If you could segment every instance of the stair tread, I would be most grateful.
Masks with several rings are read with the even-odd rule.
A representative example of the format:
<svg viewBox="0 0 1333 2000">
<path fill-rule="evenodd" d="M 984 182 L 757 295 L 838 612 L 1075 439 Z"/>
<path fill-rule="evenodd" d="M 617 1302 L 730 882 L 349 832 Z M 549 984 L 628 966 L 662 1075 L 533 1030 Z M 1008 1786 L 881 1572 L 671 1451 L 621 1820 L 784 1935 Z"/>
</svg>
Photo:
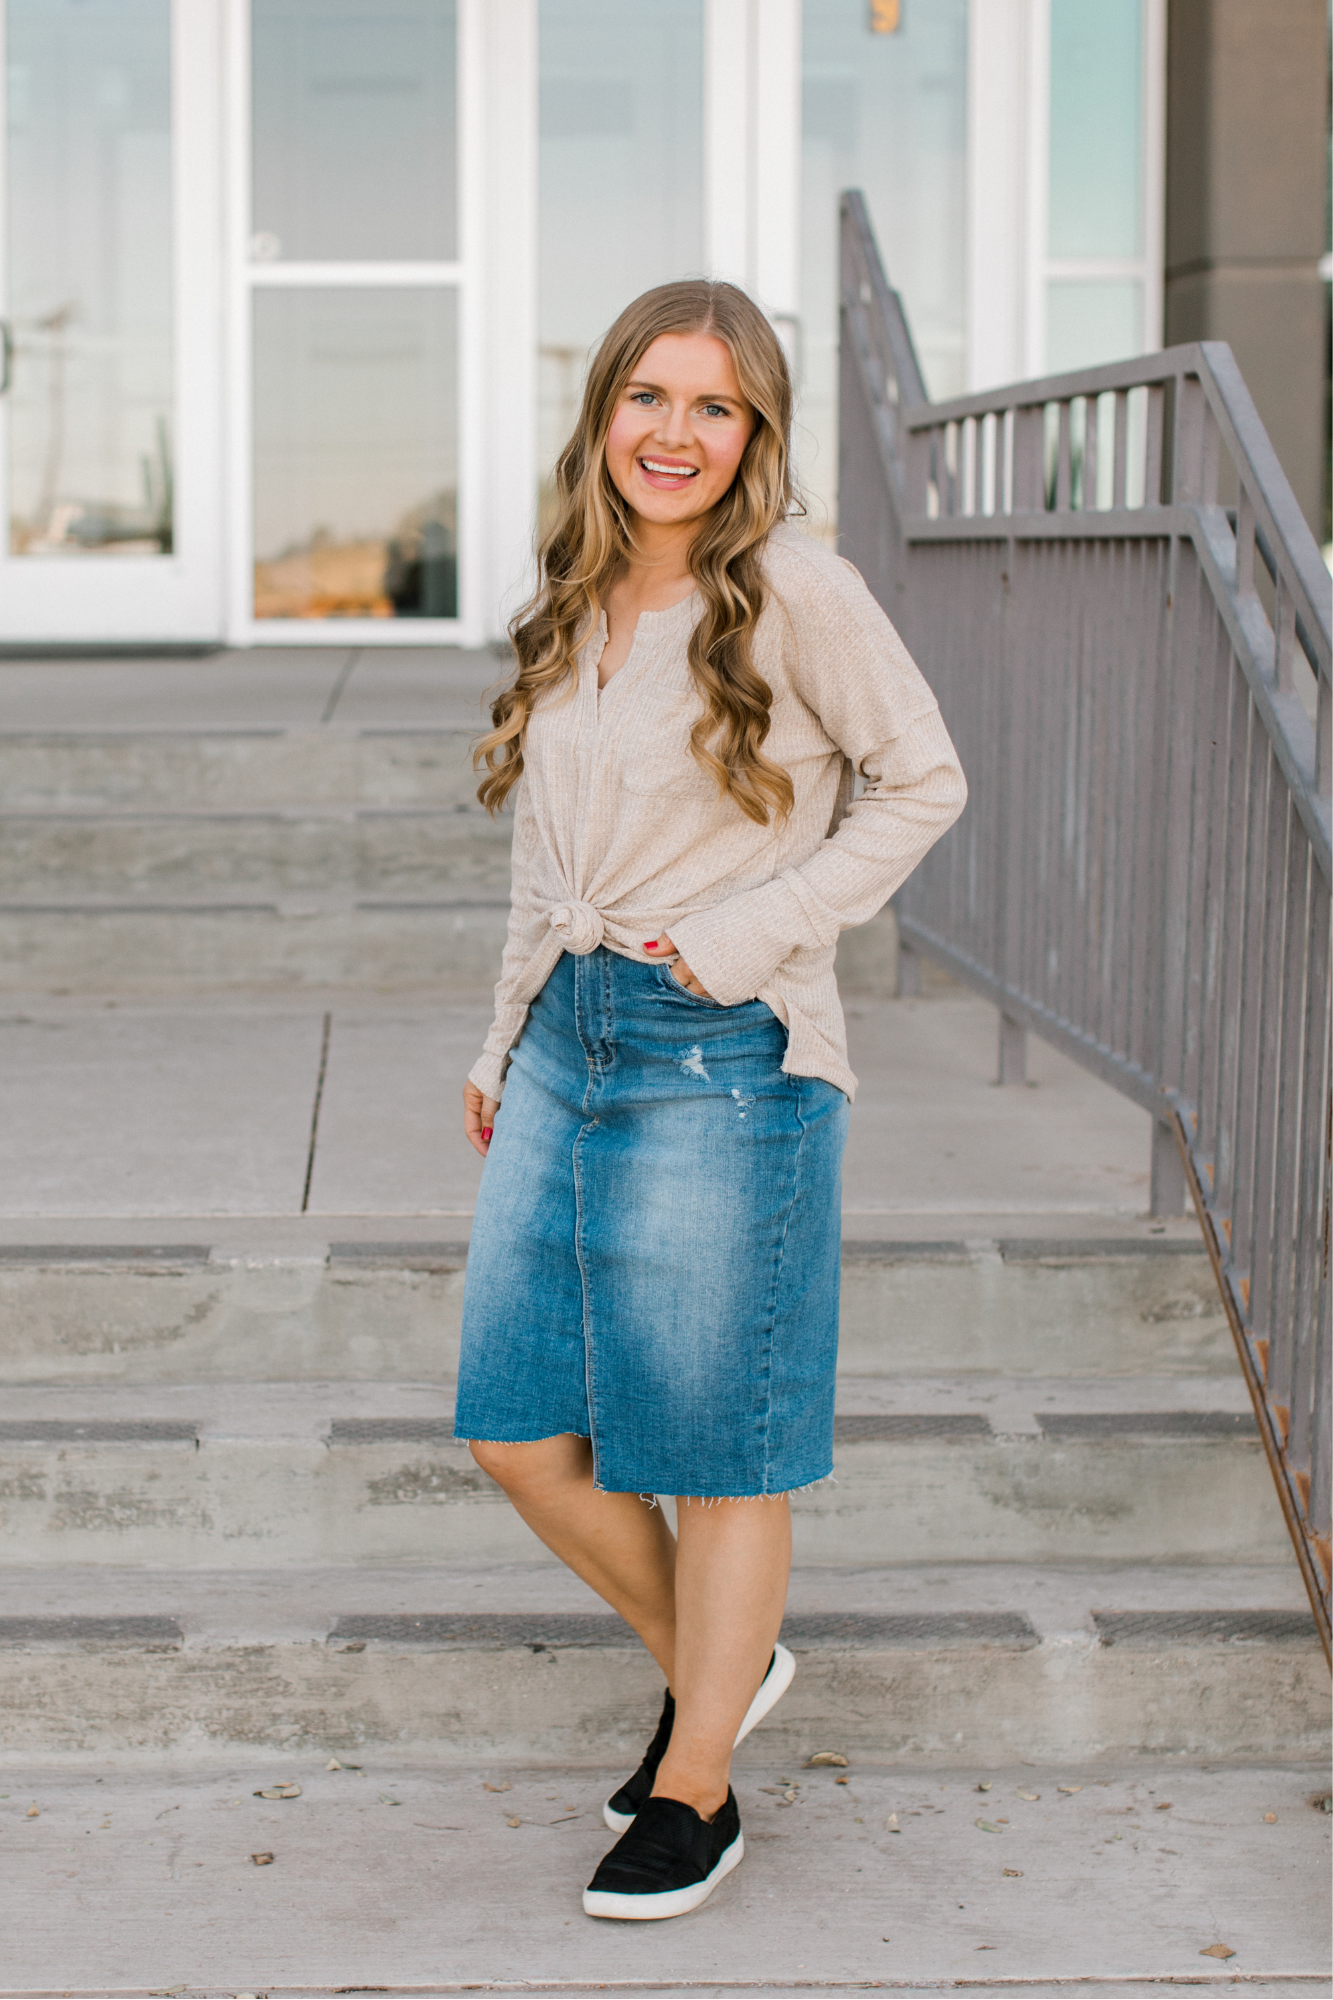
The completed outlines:
<svg viewBox="0 0 1333 2000">
<path fill-rule="evenodd" d="M 175 1622 L 188 1641 L 204 1644 L 324 1640 L 340 1621 L 389 1621 L 416 1618 L 513 1619 L 511 1644 L 530 1644 L 522 1635 L 531 1621 L 614 1617 L 594 1593 L 552 1559 L 522 1563 L 329 1566 L 256 1571 L 0 1567 L 0 1631 L 4 1621 L 153 1618 Z M 1312 1622 L 1296 1565 L 1076 1564 L 956 1564 L 793 1569 L 787 1611 L 808 1643 L 821 1619 L 830 1642 L 839 1621 L 903 1621 L 925 1637 L 969 1618 L 1025 1620 L 1039 1637 L 1080 1633 L 1091 1640 L 1097 1617 L 1165 1621 L 1263 1619 Z"/>
<path fill-rule="evenodd" d="M 0 1261 L 133 1261 L 140 1257 L 161 1257 L 185 1243 L 192 1257 L 284 1257 L 300 1246 L 316 1257 L 402 1264 L 426 1250 L 465 1247 L 472 1213 L 403 1210 L 380 1213 L 326 1211 L 301 1214 L 276 1212 L 116 1215 L 65 1213 L 46 1215 L 0 1214 Z M 1008 1265 L 1123 1262 L 1130 1259 L 1206 1258 L 1207 1253 L 1192 1215 L 1157 1224 L 1129 1211 L 1055 1213 L 1014 1210 L 843 1214 L 843 1261 L 858 1264 L 926 1262 L 967 1263 L 997 1259 Z M 307 998 L 316 1007 L 324 997 L 316 988 Z"/>
<path fill-rule="evenodd" d="M 326 1439 L 339 1446 L 450 1441 L 454 1395 L 450 1384 L 337 1381 L 323 1382 L 104 1384 L 94 1387 L 26 1386 L 7 1389 L 0 1442 L 78 1440 L 175 1441 L 188 1436 L 210 1441 Z M 1171 1436 L 1243 1432 L 1251 1411 L 1248 1393 L 1239 1372 L 1234 1376 L 1085 1378 L 910 1377 L 839 1375 L 838 1408 L 844 1442 L 911 1435 L 987 1437 L 1029 1433 L 1074 1439 L 1141 1428 Z"/>
<path fill-rule="evenodd" d="M 11 1764 L 12 1831 L 6 1885 L 21 1920 L 9 1925 L 3 1988 L 9 1994 L 173 1991 L 167 1977 L 206 1993 L 513 1993 L 795 1996 L 870 1991 L 1121 1995 L 1172 1988 L 1270 1995 L 1327 1994 L 1328 1820 L 1307 1804 L 1328 1782 L 1320 1761 L 1211 1759 L 1203 1770 L 1167 1754 L 1117 1763 L 1093 1754 L 1023 1763 L 1017 1751 L 955 1769 L 910 1753 L 888 1767 L 854 1754 L 853 1771 L 809 1769 L 764 1726 L 741 1753 L 735 1783 L 750 1853 L 698 1922 L 656 1925 L 651 1941 L 581 1919 L 578 1892 L 609 1843 L 601 1802 L 626 1776 L 603 1711 L 584 1742 L 518 1759 L 484 1752 L 451 1763 L 439 1746 L 358 1746 L 332 1716 L 300 1743 L 237 1745 L 205 1767 L 71 1769 L 39 1755 Z M 1219 1938 L 1242 1955 L 1216 1972 L 1199 1951 Z M 252 1794 L 289 1778 L 302 1788 L 296 1802 L 268 1802 Z M 625 1704 L 640 1741 L 650 1708 L 645 1688 Z M 277 1852 L 274 1866 L 255 1870 L 250 1852 Z"/>
<path fill-rule="evenodd" d="M 265 727 L 309 731 L 323 740 L 364 727 L 477 729 L 483 722 L 482 695 L 506 675 L 505 658 L 484 648 L 366 648 L 339 690 L 349 654 L 346 645 L 333 644 L 301 653 L 283 647 L 261 647 L 189 660 L 118 659 L 91 670 L 87 664 L 52 661 L 6 664 L 4 671 L 6 734 L 65 736 L 75 739 L 111 732 L 120 737 L 231 733 L 242 723 L 249 732 Z"/>
<path fill-rule="evenodd" d="M 327 1646 L 359 1651 L 370 1645 L 438 1650 L 521 1649 L 536 1652 L 573 1648 L 637 1649 L 639 1642 L 629 1626 L 613 1612 L 339 1614 L 323 1637 Z M 792 1650 L 1001 1647 L 1025 1649 L 1041 1645 L 1042 1638 L 1024 1612 L 935 1611 L 921 1613 L 787 1612 L 780 1637 Z M 1097 1641 L 1142 1650 L 1166 1646 L 1257 1643 L 1319 1647 L 1318 1633 L 1308 1606 L 1302 1611 L 1269 1609 L 1091 1612 Z M 185 1645 L 186 1630 L 175 1616 L 136 1614 L 0 1615 L 0 1647 Z M 292 1635 L 273 1634 L 270 1644 Z M 238 1643 L 253 1645 L 253 1633 Z"/>
</svg>

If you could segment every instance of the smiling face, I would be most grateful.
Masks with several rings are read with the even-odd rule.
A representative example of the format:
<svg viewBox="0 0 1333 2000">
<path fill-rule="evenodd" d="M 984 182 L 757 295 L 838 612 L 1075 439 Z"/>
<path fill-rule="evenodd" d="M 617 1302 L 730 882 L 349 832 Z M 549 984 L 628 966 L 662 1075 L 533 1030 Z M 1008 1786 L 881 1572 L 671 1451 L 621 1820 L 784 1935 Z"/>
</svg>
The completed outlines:
<svg viewBox="0 0 1333 2000">
<path fill-rule="evenodd" d="M 708 333 L 661 334 L 646 349 L 620 395 L 607 438 L 606 463 L 614 484 L 640 521 L 668 529 L 701 520 L 730 489 L 757 419 L 742 393 L 727 343 Z"/>
</svg>

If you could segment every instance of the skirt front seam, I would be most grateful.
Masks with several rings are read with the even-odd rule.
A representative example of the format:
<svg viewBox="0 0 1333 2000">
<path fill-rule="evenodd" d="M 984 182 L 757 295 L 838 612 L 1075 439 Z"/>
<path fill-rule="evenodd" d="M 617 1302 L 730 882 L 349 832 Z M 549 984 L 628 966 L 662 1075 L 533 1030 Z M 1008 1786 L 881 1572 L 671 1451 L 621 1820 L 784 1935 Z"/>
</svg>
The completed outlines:
<svg viewBox="0 0 1333 2000">
<path fill-rule="evenodd" d="M 777 1322 L 785 1254 L 792 1215 L 799 1188 L 801 1149 L 805 1136 L 805 1123 L 801 1113 L 799 1087 L 791 1092 L 798 1131 L 795 1151 L 791 1165 L 790 1188 L 775 1253 L 764 1342 L 763 1375 L 765 1388 L 763 1446 L 761 1482 L 762 1491 L 766 1496 L 770 1491 L 769 1483 L 773 1385 L 772 1380 L 773 1343 Z"/>
<path fill-rule="evenodd" d="M 602 1491 L 598 1441 L 596 1369 L 592 1301 L 584 1239 L 584 1207 L 581 1150 L 585 1140 L 597 1125 L 596 1119 L 582 1128 L 575 1139 L 573 1151 L 574 1245 L 581 1286 L 585 1393 L 588 1411 L 589 1434 L 593 1460 L 593 1481 L 595 1490 Z M 591 1096 L 593 1084 L 590 1080 L 587 1096 Z"/>
</svg>

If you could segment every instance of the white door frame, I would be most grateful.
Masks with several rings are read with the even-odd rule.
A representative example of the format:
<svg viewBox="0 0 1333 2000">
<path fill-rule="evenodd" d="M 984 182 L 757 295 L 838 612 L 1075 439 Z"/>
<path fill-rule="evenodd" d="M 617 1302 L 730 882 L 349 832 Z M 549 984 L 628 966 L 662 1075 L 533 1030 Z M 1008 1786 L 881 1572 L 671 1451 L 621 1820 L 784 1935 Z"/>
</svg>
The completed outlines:
<svg viewBox="0 0 1333 2000">
<path fill-rule="evenodd" d="M 1142 285 L 1141 345 L 1146 351 L 1162 343 L 1164 277 L 1166 0 L 1143 0 L 1142 113 L 1143 122 L 1141 256 L 1128 260 L 1052 260 L 1048 253 L 1050 0 L 971 0 L 969 16 L 967 291 L 968 388 L 978 390 L 1047 373 L 1046 285 L 1052 277 L 1131 277 Z"/>
<path fill-rule="evenodd" d="M 751 292 L 773 321 L 794 365 L 799 365 L 799 261 L 802 75 L 801 0 L 705 0 L 704 57 L 704 235 L 706 264 L 711 276 L 729 279 Z"/>
<path fill-rule="evenodd" d="M 174 553 L 157 556 L 14 557 L 8 554 L 8 457 L 3 398 L 0 404 L 0 639 L 3 646 L 192 645 L 215 643 L 222 637 L 222 298 L 218 252 L 221 193 L 220 0 L 174 0 L 171 9 Z M 0 133 L 0 217 L 5 213 L 5 147 Z M 6 298 L 4 229 L 0 226 L 0 302 Z M 3 9 L 0 5 L 0 69 L 3 64 Z"/>
<path fill-rule="evenodd" d="M 516 448 L 515 418 L 532 398 L 521 391 L 501 410 L 503 376 L 521 336 L 520 377 L 534 375 L 533 338 L 522 307 L 522 283 L 513 281 L 514 265 L 533 265 L 515 182 L 522 182 L 523 139 L 517 130 L 531 96 L 529 150 L 535 162 L 535 90 L 516 92 L 517 105 L 509 104 L 496 74 L 523 74 L 522 16 L 532 13 L 531 38 L 535 45 L 534 0 L 458 0 L 459 258 L 453 263 L 256 263 L 250 259 L 250 0 L 226 0 L 228 402 L 229 406 L 227 639 L 234 645 L 477 645 L 495 633 L 499 620 L 499 583 L 513 554 L 512 491 L 535 449 L 530 442 L 497 465 L 499 438 Z M 454 289 L 459 299 L 458 521 L 459 616 L 451 619 L 256 619 L 253 614 L 252 429 L 252 296 L 262 286 L 407 286 Z M 530 491 L 524 491 L 522 517 L 531 515 Z M 510 307 L 497 325 L 496 299 Z M 517 48 L 502 30 L 517 29 Z"/>
</svg>

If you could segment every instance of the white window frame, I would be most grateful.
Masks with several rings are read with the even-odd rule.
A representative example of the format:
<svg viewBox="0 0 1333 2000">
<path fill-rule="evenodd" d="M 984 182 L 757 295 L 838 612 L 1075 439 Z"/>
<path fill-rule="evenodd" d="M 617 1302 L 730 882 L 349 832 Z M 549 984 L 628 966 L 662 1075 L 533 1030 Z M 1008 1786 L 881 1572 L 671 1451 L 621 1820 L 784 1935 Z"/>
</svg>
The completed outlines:
<svg viewBox="0 0 1333 2000">
<path fill-rule="evenodd" d="M 173 360 L 173 551 L 170 555 L 35 557 L 10 556 L 7 531 L 0 539 L 0 596 L 4 609 L 0 636 L 6 649 L 115 646 L 186 647 L 216 645 L 223 635 L 222 376 L 222 287 L 217 251 L 221 206 L 220 0 L 173 0 L 171 12 Z M 7 439 L 4 434 L 4 400 L 0 399 L 0 521 L 9 522 Z M 6 212 L 5 147 L 0 143 L 0 217 Z M 4 61 L 4 13 L 0 7 L 0 71 Z M 0 303 L 7 297 L 5 273 L 0 264 Z M 4 229 L 0 226 L 0 261 L 5 255 Z"/>
<path fill-rule="evenodd" d="M 227 238 L 229 461 L 227 636 L 232 645 L 476 646 L 491 634 L 496 619 L 486 611 L 490 585 L 487 540 L 493 521 L 483 474 L 494 388 L 483 365 L 488 333 L 482 279 L 483 247 L 490 265 L 502 263 L 507 245 L 489 235 L 488 169 L 495 161 L 496 146 L 486 147 L 487 113 L 495 108 L 492 59 L 505 45 L 497 41 L 495 16 L 515 11 L 502 0 L 459 0 L 457 20 L 459 258 L 452 262 L 253 262 L 250 257 L 250 0 L 226 0 Z M 253 614 L 253 532 L 252 299 L 257 289 L 288 287 L 449 288 L 458 296 L 458 615 L 451 619 L 257 619 Z"/>
</svg>

